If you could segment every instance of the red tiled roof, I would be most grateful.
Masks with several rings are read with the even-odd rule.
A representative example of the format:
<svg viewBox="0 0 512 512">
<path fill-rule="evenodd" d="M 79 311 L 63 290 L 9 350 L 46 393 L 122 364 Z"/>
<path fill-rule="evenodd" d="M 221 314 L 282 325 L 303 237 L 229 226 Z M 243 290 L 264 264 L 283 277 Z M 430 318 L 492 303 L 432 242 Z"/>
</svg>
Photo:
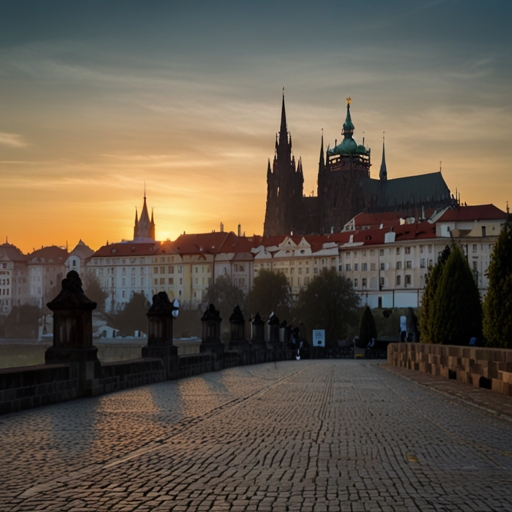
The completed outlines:
<svg viewBox="0 0 512 512">
<path fill-rule="evenodd" d="M 98 257 L 111 257 L 144 256 L 159 254 L 158 253 L 160 246 L 160 242 L 138 243 L 123 242 L 121 243 L 116 243 L 103 246 L 91 256 L 91 258 Z"/>
<path fill-rule="evenodd" d="M 5 243 L 0 245 L 0 249 L 4 252 L 8 259 L 12 261 L 27 261 L 27 256 L 22 253 L 20 249 L 13 245 L 9 243 Z"/>
<path fill-rule="evenodd" d="M 462 221 L 500 220 L 506 218 L 506 213 L 501 210 L 492 204 L 484 204 L 486 205 L 463 206 L 459 206 L 452 209 L 448 209 L 440 218 L 437 222 Z"/>
<path fill-rule="evenodd" d="M 69 255 L 68 250 L 55 246 L 49 246 L 36 250 L 28 255 L 28 259 L 29 263 L 50 264 L 64 264 Z"/>
</svg>

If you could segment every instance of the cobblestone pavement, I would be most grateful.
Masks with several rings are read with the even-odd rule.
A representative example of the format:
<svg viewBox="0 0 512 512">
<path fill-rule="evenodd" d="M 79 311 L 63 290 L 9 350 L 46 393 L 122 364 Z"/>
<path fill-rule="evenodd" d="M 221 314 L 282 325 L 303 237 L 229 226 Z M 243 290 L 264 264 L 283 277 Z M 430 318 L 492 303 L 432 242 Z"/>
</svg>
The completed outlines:
<svg viewBox="0 0 512 512">
<path fill-rule="evenodd" d="M 165 511 L 408 511 L 415 510 L 512 511 L 512 422 L 487 410 L 389 371 L 372 361 L 293 361 L 230 369 L 179 381 L 162 383 L 96 398 L 84 399 L 0 417 L 0 511 L 48 510 L 53 511 Z"/>
</svg>

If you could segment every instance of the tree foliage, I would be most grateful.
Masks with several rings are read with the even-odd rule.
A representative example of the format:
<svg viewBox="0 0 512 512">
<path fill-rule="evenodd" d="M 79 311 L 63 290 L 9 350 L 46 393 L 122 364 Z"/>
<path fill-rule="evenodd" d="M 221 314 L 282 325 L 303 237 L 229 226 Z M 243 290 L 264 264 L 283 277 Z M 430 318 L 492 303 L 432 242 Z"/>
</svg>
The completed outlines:
<svg viewBox="0 0 512 512">
<path fill-rule="evenodd" d="M 250 314 L 260 313 L 261 317 L 266 317 L 273 312 L 283 321 L 290 315 L 291 297 L 291 293 L 287 278 L 284 274 L 263 269 L 262 268 L 254 279 L 253 287 L 247 297 L 247 309 Z"/>
<path fill-rule="evenodd" d="M 438 260 L 435 266 L 430 268 L 427 277 L 425 288 L 422 299 L 422 303 L 420 324 L 421 342 L 424 343 L 434 343 L 431 332 L 431 328 L 432 314 L 434 299 L 442 274 L 444 265 L 450 256 L 451 250 L 450 246 L 446 246 L 439 256 Z"/>
<path fill-rule="evenodd" d="M 131 298 L 120 311 L 113 315 L 113 327 L 119 330 L 121 336 L 134 336 L 135 329 L 147 333 L 148 329 L 148 320 L 147 315 L 150 305 L 143 292 L 132 292 Z"/>
<path fill-rule="evenodd" d="M 293 313 L 294 318 L 303 324 L 307 335 L 314 329 L 325 329 L 326 341 L 326 347 L 335 348 L 338 340 L 344 338 L 348 327 L 356 321 L 359 296 L 355 293 L 349 280 L 337 273 L 335 269 L 328 269 L 324 268 L 299 294 Z"/>
<path fill-rule="evenodd" d="M 224 327 L 229 324 L 229 319 L 235 307 L 238 305 L 243 312 L 245 309 L 246 297 L 243 291 L 237 286 L 231 283 L 229 276 L 220 276 L 215 282 L 210 284 L 207 290 L 206 299 L 209 303 L 213 304 L 220 313 Z"/>
<path fill-rule="evenodd" d="M 506 348 L 512 348 L 512 221 L 508 215 L 507 220 L 494 247 L 487 273 L 489 285 L 483 306 L 484 315 L 483 324 L 484 337 L 488 346 Z"/>
<path fill-rule="evenodd" d="M 86 273 L 82 282 L 85 295 L 92 301 L 97 303 L 97 307 L 96 310 L 104 313 L 106 301 L 109 296 L 108 292 L 105 291 L 101 288 L 100 283 L 95 273 L 91 272 Z"/>
<path fill-rule="evenodd" d="M 361 319 L 359 334 L 359 338 L 357 344 L 359 348 L 366 348 L 367 346 L 372 340 L 377 338 L 377 331 L 374 317 L 369 306 L 365 305 Z"/>
<path fill-rule="evenodd" d="M 8 338 L 37 338 L 39 323 L 42 313 L 41 309 L 35 306 L 26 304 L 19 306 L 14 306 L 5 320 L 4 329 L 4 335 Z"/>
<path fill-rule="evenodd" d="M 482 311 L 479 291 L 472 272 L 460 246 L 453 244 L 450 255 L 443 267 L 442 274 L 434 296 L 433 302 L 430 306 L 430 316 L 429 333 L 434 344 L 468 345 L 471 337 L 482 338 Z"/>
</svg>

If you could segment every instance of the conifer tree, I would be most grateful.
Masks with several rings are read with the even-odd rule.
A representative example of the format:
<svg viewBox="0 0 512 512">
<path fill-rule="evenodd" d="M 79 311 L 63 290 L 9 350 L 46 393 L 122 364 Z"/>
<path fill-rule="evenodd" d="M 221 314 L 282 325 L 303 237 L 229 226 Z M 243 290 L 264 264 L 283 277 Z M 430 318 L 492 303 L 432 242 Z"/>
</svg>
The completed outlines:
<svg viewBox="0 0 512 512">
<path fill-rule="evenodd" d="M 486 344 L 491 347 L 512 348 L 512 221 L 507 214 L 507 220 L 494 247 L 487 273 L 489 284 L 483 307 L 484 313 L 483 327 Z"/>
<path fill-rule="evenodd" d="M 431 321 L 429 325 L 430 335 L 433 343 L 455 345 L 468 345 L 472 337 L 481 338 L 482 334 L 482 311 L 479 291 L 472 272 L 460 246 L 453 244 L 450 255 L 443 267 L 441 279 L 435 293 L 430 313 Z"/>
<path fill-rule="evenodd" d="M 372 340 L 377 338 L 377 333 L 375 321 L 371 310 L 367 304 L 363 310 L 363 314 L 361 320 L 359 335 L 359 339 L 357 343 L 359 348 L 366 348 L 367 346 Z"/>
<path fill-rule="evenodd" d="M 429 269 L 425 289 L 423 294 L 422 301 L 420 324 L 420 339 L 422 343 L 433 343 L 431 332 L 432 311 L 434 298 L 437 289 L 443 272 L 443 267 L 449 256 L 451 251 L 450 246 L 446 246 L 444 250 L 440 254 L 437 263 Z"/>
</svg>

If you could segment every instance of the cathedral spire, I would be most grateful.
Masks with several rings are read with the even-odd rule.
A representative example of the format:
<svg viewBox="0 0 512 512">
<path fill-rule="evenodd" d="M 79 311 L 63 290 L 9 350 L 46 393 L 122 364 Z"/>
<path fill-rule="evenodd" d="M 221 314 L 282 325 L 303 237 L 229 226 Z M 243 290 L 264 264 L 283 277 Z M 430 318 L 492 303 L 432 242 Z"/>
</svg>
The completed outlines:
<svg viewBox="0 0 512 512">
<path fill-rule="evenodd" d="M 320 155 L 319 164 L 319 168 L 323 170 L 324 166 L 325 166 L 324 153 L 324 145 L 323 134 L 323 130 L 322 128 L 321 142 Z"/>
<path fill-rule="evenodd" d="M 379 175 L 380 180 L 382 181 L 386 181 L 387 179 L 387 170 L 385 156 L 385 132 L 383 132 L 383 141 L 382 160 Z"/>
<path fill-rule="evenodd" d="M 282 142 L 286 143 L 287 141 L 287 127 L 286 116 L 285 105 L 284 88 L 283 86 L 282 99 L 282 105 L 281 120 L 279 136 L 279 143 L 283 143 Z"/>
</svg>

